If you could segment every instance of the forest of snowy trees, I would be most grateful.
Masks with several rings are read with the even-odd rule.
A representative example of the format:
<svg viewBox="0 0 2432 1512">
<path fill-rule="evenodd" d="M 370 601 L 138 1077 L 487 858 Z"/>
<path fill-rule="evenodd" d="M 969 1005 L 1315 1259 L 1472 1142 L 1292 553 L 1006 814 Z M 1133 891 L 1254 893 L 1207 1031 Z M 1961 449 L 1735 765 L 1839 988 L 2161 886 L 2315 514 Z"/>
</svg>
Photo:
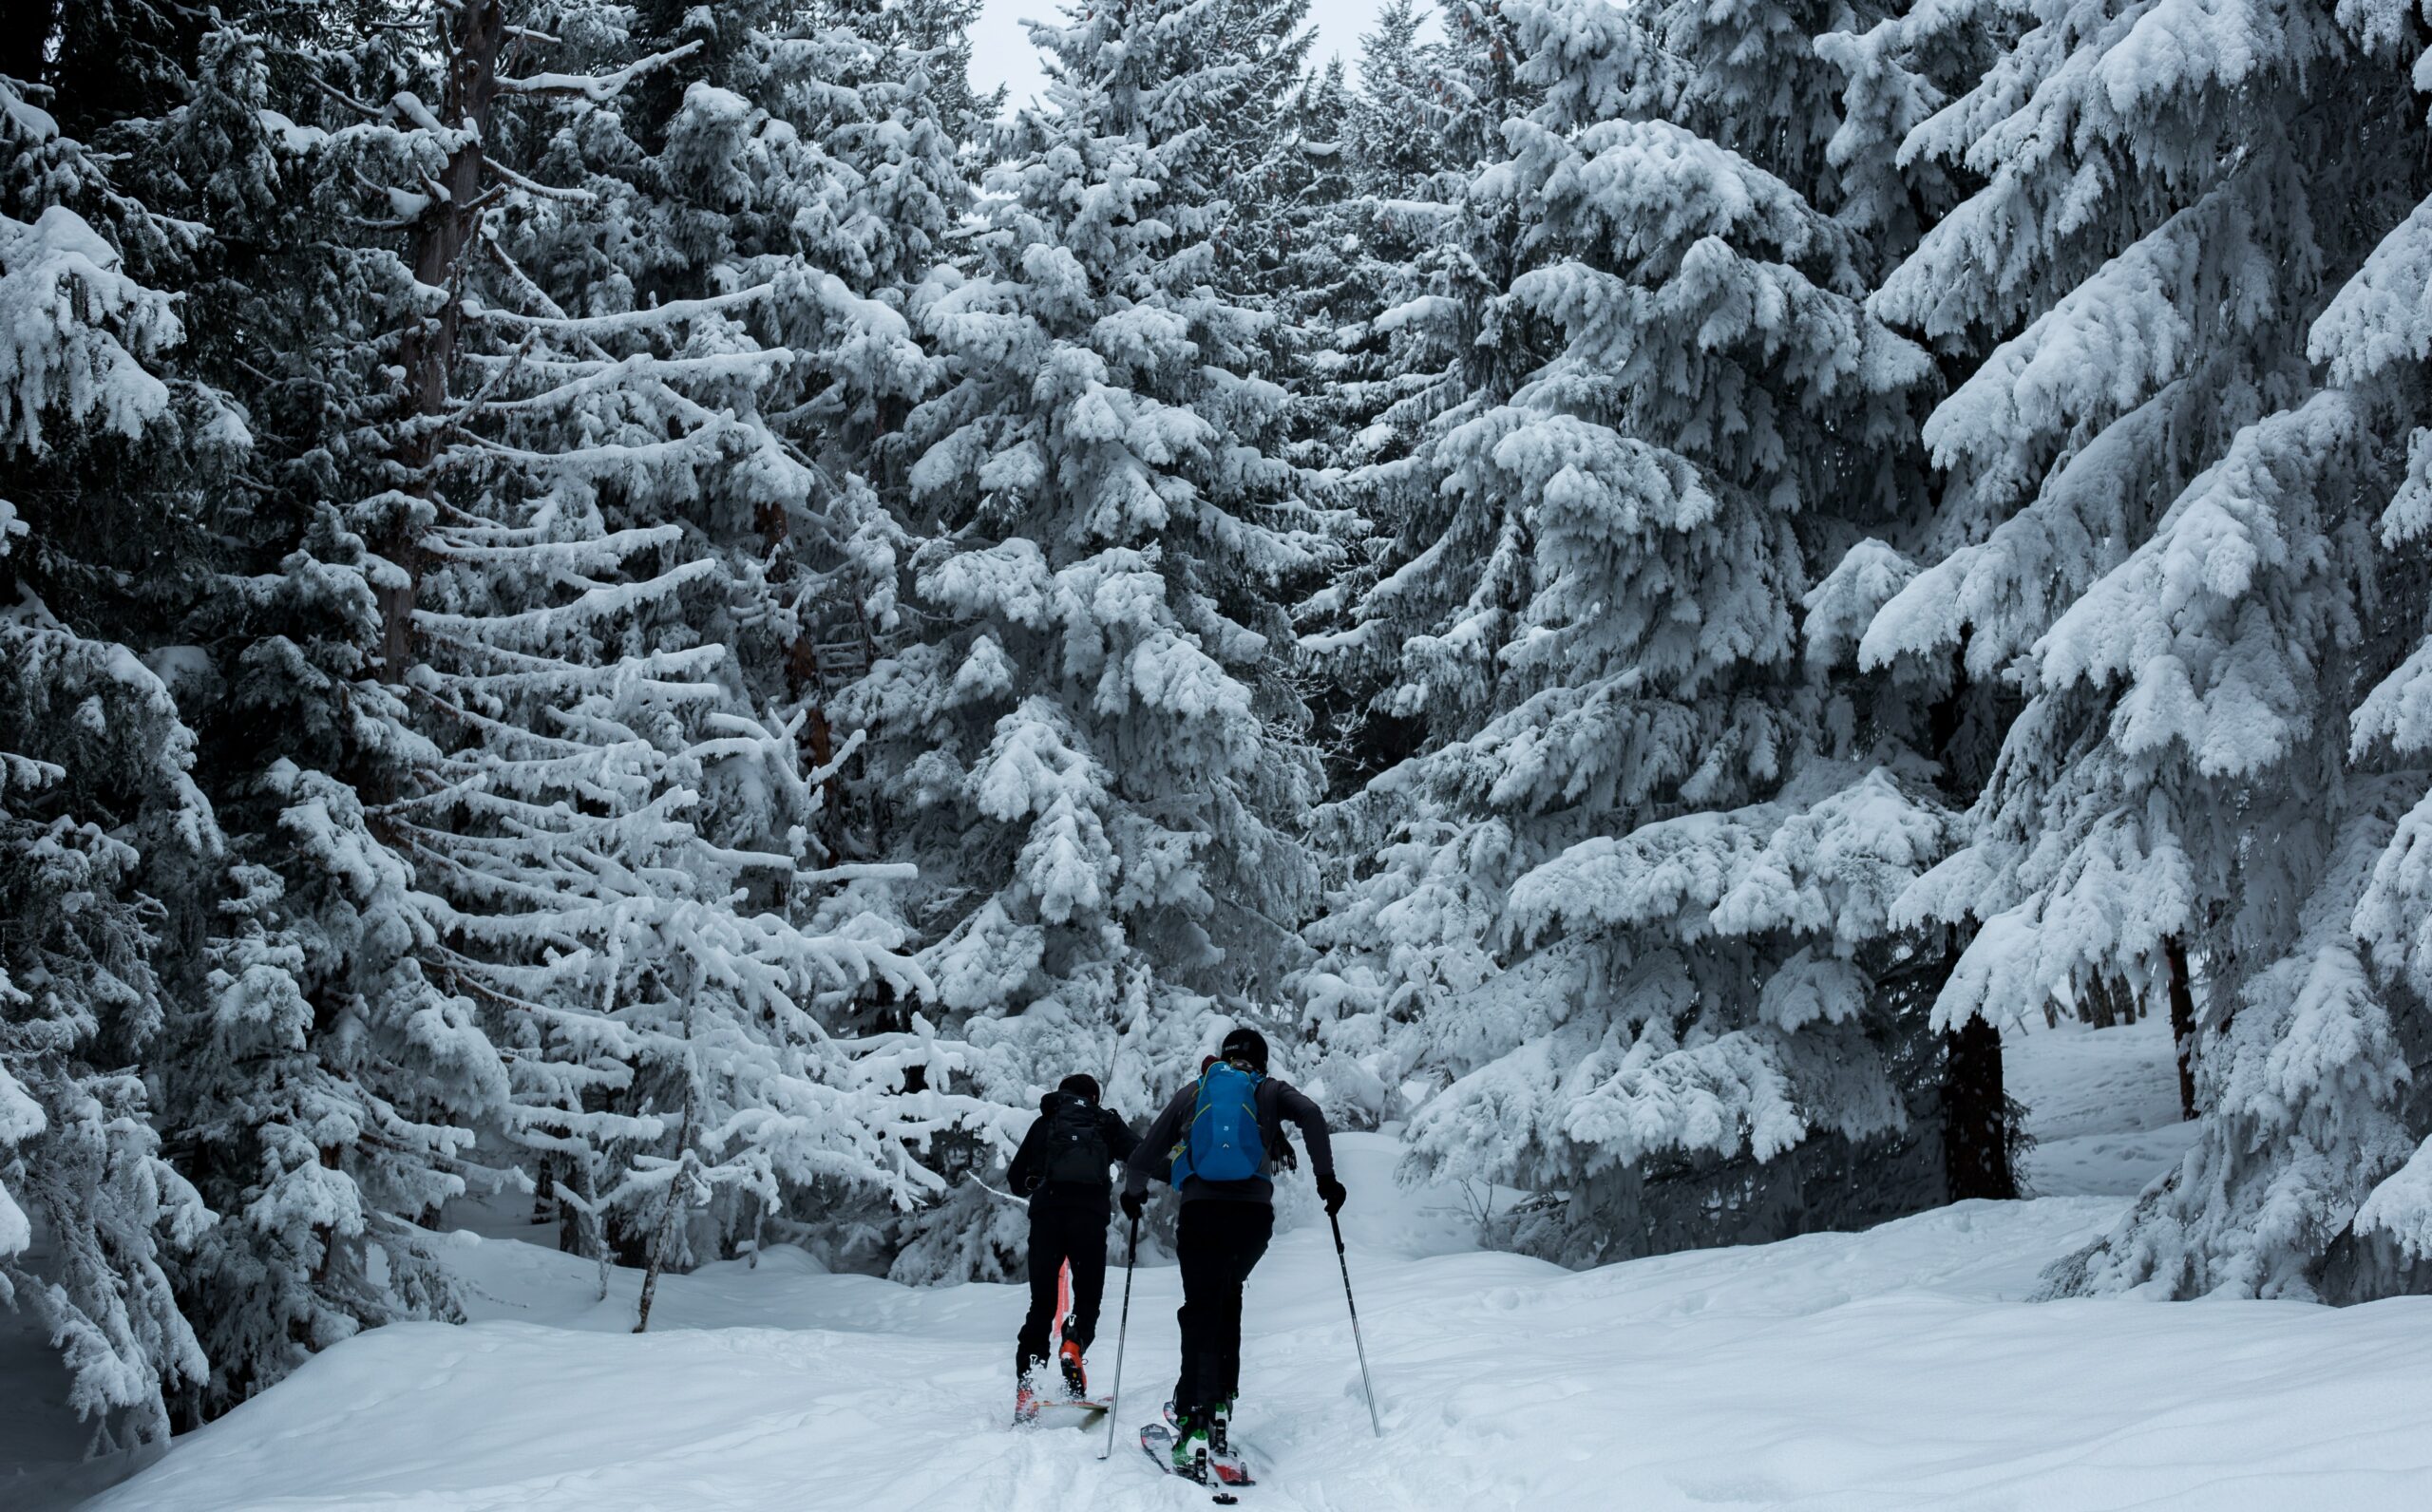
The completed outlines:
<svg viewBox="0 0 2432 1512">
<path fill-rule="evenodd" d="M 1571 1263 L 1858 1225 L 1955 1199 L 2018 1196 L 2001 1029 L 2053 1014 L 2168 1017 L 2196 1142 L 2050 1290 L 2360 1300 L 2432 1285 L 2432 5 L 2335 0 L 1388 0 L 1351 67 L 1312 58 L 1304 0 L 1077 0 L 1035 33 L 1052 88 L 1026 108 L 971 90 L 965 0 L 36 0 L 0 34 L 0 1295 L 40 1320 L 104 1446 L 153 1441 L 221 1412 L 360 1329 L 460 1311 L 432 1233 L 460 1195 L 525 1201 L 569 1252 L 657 1274 L 785 1241 L 911 1282 L 1014 1275 L 1020 1217 L 992 1190 L 1041 1089 L 1081 1068 L 1138 1116 L 1241 1022 L 1340 1121 L 1400 1125 L 1414 1172 L 1522 1189 L 1491 1238 Z"/>
</svg>

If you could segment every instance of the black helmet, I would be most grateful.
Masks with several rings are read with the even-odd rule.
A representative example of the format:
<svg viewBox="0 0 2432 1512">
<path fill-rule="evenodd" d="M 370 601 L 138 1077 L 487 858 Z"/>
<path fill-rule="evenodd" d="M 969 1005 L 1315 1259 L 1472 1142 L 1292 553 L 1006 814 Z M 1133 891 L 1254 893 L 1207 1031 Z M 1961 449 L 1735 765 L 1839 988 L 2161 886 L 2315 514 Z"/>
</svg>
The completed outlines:
<svg viewBox="0 0 2432 1512">
<path fill-rule="evenodd" d="M 1074 1073 L 1064 1078 L 1058 1085 L 1059 1091 L 1080 1097 L 1092 1104 L 1098 1104 L 1101 1100 L 1101 1087 L 1094 1078 L 1084 1073 Z"/>
<path fill-rule="evenodd" d="M 1225 1038 L 1220 1053 L 1222 1059 L 1242 1064 L 1262 1074 L 1265 1073 L 1269 1061 L 1268 1043 L 1257 1030 L 1246 1027 L 1233 1029 Z"/>
</svg>

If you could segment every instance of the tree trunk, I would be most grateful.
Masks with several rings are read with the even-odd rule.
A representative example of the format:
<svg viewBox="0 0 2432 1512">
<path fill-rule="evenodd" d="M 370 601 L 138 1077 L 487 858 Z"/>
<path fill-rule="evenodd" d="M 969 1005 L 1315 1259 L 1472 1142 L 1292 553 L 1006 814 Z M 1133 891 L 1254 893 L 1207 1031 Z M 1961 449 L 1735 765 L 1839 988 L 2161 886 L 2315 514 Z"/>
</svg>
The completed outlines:
<svg viewBox="0 0 2432 1512">
<path fill-rule="evenodd" d="M 2195 1026 L 2191 977 L 2183 939 L 2174 936 L 2163 944 L 2169 973 L 2168 991 L 2171 1008 L 2171 1022 L 2176 1055 L 2183 1121 L 2194 1121 L 2197 1113 L 2194 1073 Z"/>
<path fill-rule="evenodd" d="M 674 1188 L 671 1184 L 668 1203 L 663 1211 L 660 1228 L 654 1238 L 637 1304 L 637 1320 L 633 1332 L 638 1334 L 646 1332 L 655 1298 L 656 1287 L 664 1267 L 665 1235 L 674 1214 Z"/>
<path fill-rule="evenodd" d="M 2086 976 L 2080 1002 L 2080 1016 L 2095 1029 L 2105 1029 L 2134 1024 L 2139 1016 L 2138 996 L 2126 980 L 2106 971 L 2097 970 Z"/>
<path fill-rule="evenodd" d="M 1998 1028 L 1979 1015 L 1944 1033 L 1944 1136 L 1947 1195 L 1951 1201 L 1972 1199 L 2015 1200 L 2019 1191 L 2010 1160 L 2008 1103 L 2004 1087 L 2002 1041 Z"/>
<path fill-rule="evenodd" d="M 441 8 L 443 42 L 449 59 L 442 119 L 449 123 L 470 123 L 472 140 L 452 153 L 440 177 L 439 189 L 413 227 L 408 253 L 416 283 L 445 293 L 438 312 L 418 317 L 406 331 L 399 349 L 409 389 L 409 425 L 395 456 L 410 476 L 408 491 L 426 498 L 430 494 L 429 469 L 443 440 L 436 420 L 449 411 L 448 381 L 461 320 L 460 266 L 475 243 L 485 177 L 484 146 L 499 85 L 498 70 L 505 29 L 501 0 L 463 0 Z M 375 548 L 405 573 L 405 582 L 374 588 L 381 617 L 380 657 L 388 682 L 402 681 L 411 660 L 411 614 L 417 598 L 421 558 L 415 521 L 402 519 Z"/>
<path fill-rule="evenodd" d="M 328 1287 L 334 1273 L 339 1237 L 334 1222 L 314 1224 L 313 1231 L 320 1244 L 320 1253 L 311 1274 L 315 1287 Z M 318 1146 L 318 1163 L 322 1168 L 334 1171 L 342 1168 L 343 1150 L 337 1143 Z"/>
<path fill-rule="evenodd" d="M 612 1272 L 612 1259 L 604 1227 L 596 1206 L 598 1184 L 593 1175 L 593 1157 L 587 1152 L 567 1156 L 558 1181 L 574 1200 L 558 1200 L 560 1251 L 593 1260 L 598 1270 L 598 1298 L 606 1299 Z"/>
<path fill-rule="evenodd" d="M 2117 1019 L 2109 983 L 2105 975 L 2099 972 L 2087 979 L 2081 1008 L 2081 1016 L 2091 1028 L 2100 1030 L 2115 1027 Z"/>
<path fill-rule="evenodd" d="M 665 1267 L 667 1251 L 679 1210 L 679 1202 L 689 1173 L 682 1162 L 690 1148 L 694 1112 L 693 1099 L 689 1089 L 679 1128 L 676 1168 L 671 1175 L 660 1219 L 652 1237 L 643 1282 L 638 1300 L 637 1320 L 633 1332 L 638 1334 L 646 1332 L 655 1295 L 656 1283 Z"/>
</svg>

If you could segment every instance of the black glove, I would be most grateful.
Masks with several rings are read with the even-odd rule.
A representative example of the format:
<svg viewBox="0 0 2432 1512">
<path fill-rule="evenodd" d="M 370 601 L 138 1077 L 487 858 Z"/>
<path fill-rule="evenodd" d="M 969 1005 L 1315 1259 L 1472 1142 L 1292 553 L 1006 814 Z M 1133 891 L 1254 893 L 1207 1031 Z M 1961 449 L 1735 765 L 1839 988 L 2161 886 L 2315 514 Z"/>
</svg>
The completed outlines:
<svg viewBox="0 0 2432 1512">
<path fill-rule="evenodd" d="M 1126 1190 L 1120 1194 L 1120 1207 L 1135 1226 L 1142 1218 L 1147 1200 L 1145 1193 Z"/>
<path fill-rule="evenodd" d="M 1330 1218 L 1338 1214 L 1347 1199 L 1347 1191 L 1340 1181 L 1328 1175 L 1317 1181 L 1317 1190 L 1324 1204 L 1325 1210 Z"/>
</svg>

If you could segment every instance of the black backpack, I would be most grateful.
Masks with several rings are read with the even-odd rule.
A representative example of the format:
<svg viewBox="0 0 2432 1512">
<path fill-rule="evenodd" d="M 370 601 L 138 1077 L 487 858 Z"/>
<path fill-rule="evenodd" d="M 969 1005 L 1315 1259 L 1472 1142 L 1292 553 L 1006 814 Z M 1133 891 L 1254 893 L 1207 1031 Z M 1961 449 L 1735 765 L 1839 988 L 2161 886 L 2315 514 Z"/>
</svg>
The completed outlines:
<svg viewBox="0 0 2432 1512">
<path fill-rule="evenodd" d="M 1112 1153 L 1104 1134 L 1099 1111 L 1083 1098 L 1069 1095 L 1058 1100 L 1049 1119 L 1042 1166 L 1041 1185 L 1111 1187 Z"/>
</svg>

